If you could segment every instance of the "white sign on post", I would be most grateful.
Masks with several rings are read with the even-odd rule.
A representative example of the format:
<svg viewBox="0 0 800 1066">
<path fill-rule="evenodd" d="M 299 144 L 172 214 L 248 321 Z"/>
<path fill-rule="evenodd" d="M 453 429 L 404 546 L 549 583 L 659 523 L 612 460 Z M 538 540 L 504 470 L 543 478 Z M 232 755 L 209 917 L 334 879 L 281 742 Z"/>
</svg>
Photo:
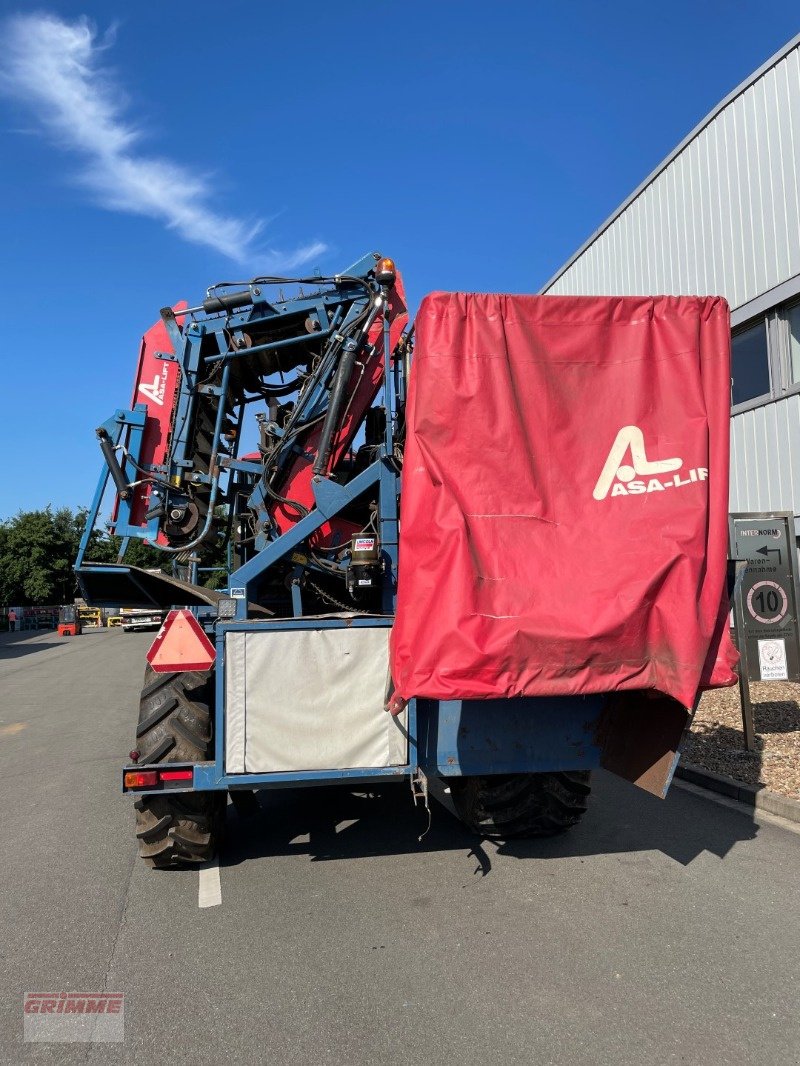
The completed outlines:
<svg viewBox="0 0 800 1066">
<path fill-rule="evenodd" d="M 787 662 L 785 640 L 781 639 L 759 639 L 758 643 L 760 675 L 762 681 L 784 680 L 788 679 L 788 667 Z"/>
</svg>

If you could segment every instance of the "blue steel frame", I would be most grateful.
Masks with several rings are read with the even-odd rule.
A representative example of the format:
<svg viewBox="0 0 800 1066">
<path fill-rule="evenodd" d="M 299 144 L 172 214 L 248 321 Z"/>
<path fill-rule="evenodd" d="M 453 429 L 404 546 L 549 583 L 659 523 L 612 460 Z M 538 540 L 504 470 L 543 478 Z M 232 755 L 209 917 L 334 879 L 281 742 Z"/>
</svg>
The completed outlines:
<svg viewBox="0 0 800 1066">
<path fill-rule="evenodd" d="M 190 452 L 191 416 L 199 391 L 216 392 L 220 400 L 211 448 L 216 455 L 225 415 L 225 391 L 232 361 L 263 351 L 274 351 L 308 340 L 308 334 L 250 347 L 237 348 L 237 343 L 248 325 L 277 319 L 287 310 L 294 316 L 310 318 L 320 325 L 313 338 L 325 339 L 343 327 L 363 309 L 366 299 L 363 286 L 343 281 L 335 289 L 272 304 L 259 286 L 251 285 L 252 304 L 243 311 L 201 321 L 192 320 L 180 328 L 171 312 L 162 315 L 175 354 L 161 353 L 160 358 L 178 363 L 182 380 L 174 416 L 175 431 L 169 465 L 151 467 L 149 472 L 166 482 L 194 465 Z M 125 442 L 126 456 L 122 465 L 128 481 L 140 478 L 141 444 L 147 409 L 145 404 L 138 404 L 131 410 L 118 409 L 103 425 L 115 447 Z M 130 524 L 130 502 L 119 500 L 114 532 L 125 540 L 134 536 L 154 544 L 159 530 L 158 518 L 154 517 L 145 527 Z M 97 525 L 110 473 L 104 462 L 86 522 L 75 569 L 81 568 L 92 531 Z M 211 485 L 214 500 L 222 477 L 237 469 L 256 474 L 264 472 L 259 467 L 233 460 L 220 465 L 217 473 L 193 473 L 192 481 Z M 320 380 L 304 402 L 303 417 L 311 419 L 324 407 L 328 390 Z M 374 255 L 367 255 L 341 273 L 343 279 L 365 277 L 375 267 Z M 220 386 L 202 385 L 212 363 L 223 363 L 223 380 Z M 204 338 L 215 334 L 220 354 L 208 356 L 201 352 Z M 275 542 L 263 540 L 256 545 L 260 550 Z M 342 304 L 352 300 L 349 312 L 342 314 Z M 257 487 L 251 504 L 259 506 Z M 388 340 L 388 322 L 384 322 L 384 339 Z M 127 428 L 128 442 L 122 441 Z M 387 443 L 392 439 L 387 429 Z M 390 353 L 385 358 L 388 366 Z"/>
<path fill-rule="evenodd" d="M 115 447 L 119 446 L 127 428 L 129 432 L 126 448 L 126 455 L 121 466 L 128 480 L 132 482 L 137 478 L 136 464 L 139 460 L 147 410 L 145 404 L 138 404 L 131 410 L 119 409 L 101 425 L 100 430 L 106 433 Z M 110 476 L 109 468 L 103 463 L 80 543 L 75 566 L 76 571 L 82 565 L 91 535 L 95 527 Z M 119 536 L 126 539 L 132 536 L 145 537 L 154 540 L 158 532 L 158 520 L 154 517 L 145 528 L 130 525 L 131 500 L 118 499 L 115 528 Z"/>
<path fill-rule="evenodd" d="M 342 486 L 330 480 L 319 477 L 312 482 L 316 508 L 275 541 L 270 543 L 230 576 L 230 589 L 236 589 L 237 621 L 245 621 L 247 617 L 247 604 L 251 598 L 250 591 L 254 584 L 267 569 L 292 552 L 298 545 L 372 486 L 379 485 L 381 543 L 387 565 L 384 582 L 384 611 L 393 613 L 396 594 L 398 555 L 397 472 L 389 464 L 384 453 L 379 458 L 350 482 Z"/>
<path fill-rule="evenodd" d="M 301 784 L 323 784 L 343 780 L 366 783 L 376 779 L 401 780 L 417 768 L 415 700 L 408 707 L 408 760 L 404 766 L 261 774 L 225 774 L 225 637 L 228 632 L 331 628 L 344 625 L 391 627 L 397 588 L 399 471 L 392 463 L 397 422 L 397 403 L 405 394 L 399 366 L 391 362 L 389 310 L 384 300 L 382 311 L 384 407 L 387 412 L 385 435 L 374 462 L 345 486 L 319 475 L 312 485 L 317 508 L 277 539 L 259 538 L 256 554 L 228 578 L 237 606 L 236 621 L 216 625 L 217 658 L 215 672 L 215 761 L 193 765 L 194 777 L 191 788 L 169 788 L 173 791 L 267 788 Z M 292 588 L 296 618 L 265 621 L 247 620 L 248 606 L 255 583 L 274 564 L 288 555 L 303 541 L 360 496 L 377 485 L 380 537 L 385 567 L 381 616 L 357 616 L 345 623 L 337 619 L 303 619 L 300 593 Z M 182 370 L 183 382 L 196 382 L 199 374 L 208 372 L 205 364 L 219 360 L 220 356 L 199 357 L 203 338 L 209 328 L 220 333 L 219 349 L 223 350 L 222 333 L 235 342 L 232 350 L 224 354 L 226 379 L 233 359 L 307 340 L 307 336 L 236 350 L 236 337 L 247 324 L 276 310 L 254 289 L 254 305 L 245 312 L 209 322 L 190 322 L 182 331 L 168 314 L 164 320 Z M 323 338 L 342 328 L 365 308 L 363 288 L 346 291 L 290 301 L 290 311 L 315 316 L 320 328 L 313 336 Z M 192 409 L 197 397 L 195 388 L 181 388 L 173 422 L 177 428 L 170 467 L 154 471 L 167 478 L 192 462 L 187 455 Z M 311 420 L 323 410 L 329 392 L 321 379 L 304 400 L 303 420 Z M 104 469 L 86 527 L 78 567 L 82 561 L 109 476 Z M 124 536 L 144 536 L 154 541 L 158 521 L 145 531 L 128 525 L 126 512 L 118 514 L 117 532 Z M 226 461 L 226 469 L 260 476 L 263 472 L 261 465 L 235 459 Z M 367 256 L 343 273 L 352 277 L 364 276 L 374 267 L 374 257 Z M 257 483 L 249 502 L 257 511 L 268 503 Z M 218 443 L 222 420 L 225 385 L 223 381 L 213 447 Z M 326 308 L 347 298 L 354 302 L 345 316 L 338 307 L 332 318 Z M 127 445 L 134 462 L 139 462 L 140 436 Z"/>
<path fill-rule="evenodd" d="M 434 701 L 418 699 L 416 713 L 418 752 L 421 768 L 427 775 L 443 777 L 490 773 L 503 774 L 591 769 L 600 766 L 602 752 L 597 740 L 597 727 L 606 699 L 605 695 L 586 696 Z"/>
<path fill-rule="evenodd" d="M 191 765 L 194 776 L 190 787 L 135 791 L 142 794 L 165 791 L 261 790 L 298 786 L 320 786 L 346 782 L 352 785 L 404 780 L 420 772 L 442 778 L 472 774 L 533 772 L 592 769 L 601 764 L 601 750 L 597 741 L 597 728 L 606 698 L 602 696 L 476 701 L 410 700 L 407 715 L 407 763 L 398 766 L 259 773 L 227 773 L 225 768 L 226 728 L 225 700 L 226 636 L 230 633 L 265 633 L 289 630 L 382 627 L 392 627 L 393 616 L 357 617 L 346 619 L 290 618 L 265 621 L 219 622 L 216 627 L 215 710 L 215 760 Z M 149 767 L 138 766 L 125 769 L 141 770 Z M 183 764 L 169 764 L 171 770 Z"/>
<path fill-rule="evenodd" d="M 597 741 L 597 727 L 607 697 L 593 696 L 477 701 L 447 701 L 413 700 L 408 705 L 407 728 L 408 740 L 407 763 L 398 766 L 259 773 L 227 773 L 225 768 L 226 732 L 225 696 L 226 636 L 230 633 L 260 633 L 304 629 L 391 627 L 394 619 L 386 616 L 360 617 L 346 619 L 290 618 L 265 621 L 219 622 L 216 627 L 215 702 L 215 761 L 191 764 L 194 775 L 191 787 L 162 789 L 157 791 L 263 790 L 283 787 L 325 785 L 346 782 L 353 785 L 405 780 L 421 770 L 427 775 L 444 778 L 471 774 L 534 772 L 592 769 L 600 765 L 602 752 Z M 135 790 L 145 795 L 157 790 Z M 126 769 L 148 769 L 140 765 Z M 171 769 L 183 764 L 168 764 Z"/>
</svg>

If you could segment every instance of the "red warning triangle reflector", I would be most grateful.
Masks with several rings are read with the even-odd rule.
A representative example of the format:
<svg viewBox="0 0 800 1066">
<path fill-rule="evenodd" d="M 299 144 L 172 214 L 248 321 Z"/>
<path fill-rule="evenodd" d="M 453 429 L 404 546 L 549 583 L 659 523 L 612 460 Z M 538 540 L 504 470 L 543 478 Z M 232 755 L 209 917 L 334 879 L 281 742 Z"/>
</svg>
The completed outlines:
<svg viewBox="0 0 800 1066">
<path fill-rule="evenodd" d="M 155 672 L 206 671 L 213 665 L 216 655 L 215 648 L 192 613 L 187 610 L 171 610 L 145 657 Z"/>
</svg>

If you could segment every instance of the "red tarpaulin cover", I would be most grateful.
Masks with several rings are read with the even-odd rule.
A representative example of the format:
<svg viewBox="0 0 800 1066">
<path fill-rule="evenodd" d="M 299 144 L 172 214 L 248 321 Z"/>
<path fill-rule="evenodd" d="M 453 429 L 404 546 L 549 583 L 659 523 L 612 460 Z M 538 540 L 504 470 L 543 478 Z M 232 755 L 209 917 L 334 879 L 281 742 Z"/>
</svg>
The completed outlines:
<svg viewBox="0 0 800 1066">
<path fill-rule="evenodd" d="M 727 632 L 726 579 L 730 382 L 729 306 L 718 297 L 546 297 L 436 293 L 424 298 L 417 320 L 417 339 L 410 382 L 402 489 L 399 586 L 391 656 L 396 701 L 416 696 L 443 699 L 557 695 L 653 688 L 691 707 L 703 686 L 733 684 L 736 657 Z"/>
</svg>

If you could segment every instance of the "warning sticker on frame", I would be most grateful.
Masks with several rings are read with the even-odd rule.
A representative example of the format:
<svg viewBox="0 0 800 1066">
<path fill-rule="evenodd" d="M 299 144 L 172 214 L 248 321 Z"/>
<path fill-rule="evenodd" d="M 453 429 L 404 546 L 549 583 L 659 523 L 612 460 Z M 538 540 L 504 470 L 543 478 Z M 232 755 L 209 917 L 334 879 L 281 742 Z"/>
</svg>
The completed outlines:
<svg viewBox="0 0 800 1066">
<path fill-rule="evenodd" d="M 781 639 L 759 639 L 758 643 L 760 675 L 762 681 L 784 680 L 788 679 L 788 671 L 785 640 Z"/>
</svg>

